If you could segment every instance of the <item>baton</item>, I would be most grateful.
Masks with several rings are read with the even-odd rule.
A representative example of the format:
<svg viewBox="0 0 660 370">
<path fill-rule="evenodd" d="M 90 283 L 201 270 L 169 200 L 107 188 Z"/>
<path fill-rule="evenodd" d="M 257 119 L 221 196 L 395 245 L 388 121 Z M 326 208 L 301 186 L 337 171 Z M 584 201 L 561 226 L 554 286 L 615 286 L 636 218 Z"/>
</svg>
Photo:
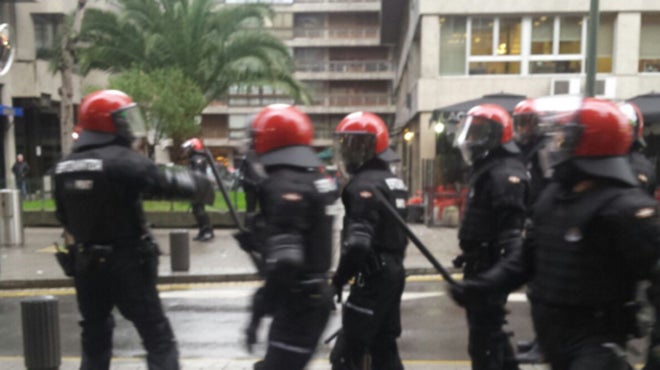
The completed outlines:
<svg viewBox="0 0 660 370">
<path fill-rule="evenodd" d="M 211 166 L 212 172 L 219 188 L 222 194 L 224 200 L 229 210 L 231 216 L 240 231 L 245 232 L 249 231 L 244 227 L 237 214 L 236 210 L 230 200 L 228 193 L 223 184 L 221 180 L 218 172 L 215 166 L 215 162 L 211 154 L 207 148 L 205 148 L 204 153 L 208 161 Z"/>
<path fill-rule="evenodd" d="M 453 277 L 449 273 L 438 261 L 412 231 L 407 224 L 399 214 L 397 210 L 393 207 L 383 194 L 376 188 L 374 188 L 376 197 L 380 204 L 384 207 L 388 214 L 392 216 L 396 221 L 404 230 L 413 243 L 440 274 L 450 285 L 455 285 L 457 284 Z"/>
<path fill-rule="evenodd" d="M 216 182 L 222 194 L 224 200 L 229 210 L 231 216 L 237 227 L 241 233 L 248 233 L 250 232 L 242 223 L 239 218 L 236 210 L 229 197 L 228 193 L 221 180 L 215 164 L 215 162 L 208 148 L 205 147 L 204 154 L 211 167 Z M 248 254 L 259 274 L 261 276 L 263 271 L 262 262 L 258 255 L 254 252 L 245 248 L 241 248 Z"/>
</svg>

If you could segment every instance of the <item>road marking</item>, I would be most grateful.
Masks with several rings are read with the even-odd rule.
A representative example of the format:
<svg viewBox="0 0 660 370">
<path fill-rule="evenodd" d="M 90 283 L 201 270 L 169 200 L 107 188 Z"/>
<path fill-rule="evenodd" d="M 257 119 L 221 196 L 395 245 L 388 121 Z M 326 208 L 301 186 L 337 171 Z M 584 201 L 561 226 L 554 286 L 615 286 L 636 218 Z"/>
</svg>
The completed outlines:
<svg viewBox="0 0 660 370">
<path fill-rule="evenodd" d="M 55 245 L 50 245 L 40 249 L 37 249 L 37 252 L 42 253 L 48 253 L 53 254 L 57 252 Z"/>
</svg>

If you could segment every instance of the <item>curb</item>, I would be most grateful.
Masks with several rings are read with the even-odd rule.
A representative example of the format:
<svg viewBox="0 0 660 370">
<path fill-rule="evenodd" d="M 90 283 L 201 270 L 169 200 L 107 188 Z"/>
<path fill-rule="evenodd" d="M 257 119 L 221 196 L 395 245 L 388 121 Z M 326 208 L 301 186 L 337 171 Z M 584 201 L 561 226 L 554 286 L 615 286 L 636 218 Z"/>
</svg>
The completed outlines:
<svg viewBox="0 0 660 370">
<path fill-rule="evenodd" d="M 254 273 L 226 274 L 208 274 L 188 275 L 183 273 L 174 275 L 163 275 L 158 277 L 158 284 L 182 284 L 205 283 L 239 282 L 263 280 L 258 274 Z M 0 290 L 34 289 L 57 288 L 69 288 L 74 287 L 74 282 L 72 278 L 56 278 L 54 279 L 22 280 L 12 280 L 0 281 Z M 406 276 L 417 275 L 437 275 L 438 273 L 434 268 L 410 268 L 406 270 Z M 452 267 L 447 269 L 450 274 L 460 273 L 460 270 Z"/>
</svg>

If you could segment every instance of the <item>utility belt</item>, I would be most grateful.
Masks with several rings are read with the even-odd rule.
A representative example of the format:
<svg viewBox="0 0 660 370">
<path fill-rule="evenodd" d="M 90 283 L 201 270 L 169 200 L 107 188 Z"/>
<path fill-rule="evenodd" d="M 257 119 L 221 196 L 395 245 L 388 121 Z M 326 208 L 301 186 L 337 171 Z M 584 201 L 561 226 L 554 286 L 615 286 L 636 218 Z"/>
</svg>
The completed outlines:
<svg viewBox="0 0 660 370">
<path fill-rule="evenodd" d="M 66 246 L 64 250 L 58 250 L 55 257 L 67 276 L 74 276 L 79 272 L 87 272 L 96 270 L 107 264 L 109 261 L 117 255 L 125 255 L 132 254 L 142 260 L 148 260 L 161 254 L 158 246 L 154 239 L 149 235 L 136 239 L 131 239 L 111 244 L 81 243 Z"/>
<path fill-rule="evenodd" d="M 501 253 L 492 242 L 481 241 L 460 242 L 462 253 L 452 261 L 455 268 L 460 268 L 465 267 L 466 273 L 478 273 L 489 269 L 500 259 Z"/>
<path fill-rule="evenodd" d="M 579 327 L 590 326 L 599 328 L 617 335 L 621 335 L 625 337 L 640 338 L 648 334 L 650 330 L 650 322 L 640 318 L 644 306 L 642 302 L 638 301 L 631 301 L 619 303 L 614 303 L 604 306 L 597 307 L 581 306 L 566 306 L 547 304 L 536 301 L 532 301 L 532 305 L 541 311 L 546 320 L 560 326 L 571 327 Z"/>
</svg>

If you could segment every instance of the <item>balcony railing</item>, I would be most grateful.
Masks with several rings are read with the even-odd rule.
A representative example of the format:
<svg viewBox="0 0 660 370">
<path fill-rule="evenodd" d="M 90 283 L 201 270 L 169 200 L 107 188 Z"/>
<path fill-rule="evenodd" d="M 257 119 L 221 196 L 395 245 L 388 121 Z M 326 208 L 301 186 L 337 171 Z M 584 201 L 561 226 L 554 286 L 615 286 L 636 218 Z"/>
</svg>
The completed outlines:
<svg viewBox="0 0 660 370">
<path fill-rule="evenodd" d="M 364 39 L 379 38 L 379 27 L 353 27 L 341 28 L 337 27 L 333 28 L 309 28 L 297 27 L 293 29 L 293 34 L 294 38 L 310 38 L 333 39 Z"/>
<path fill-rule="evenodd" d="M 296 64 L 296 72 L 326 72 L 353 73 L 376 72 L 387 72 L 394 71 L 393 65 L 390 61 L 382 60 L 371 60 L 367 61 L 346 61 L 316 62 L 300 62 Z"/>
<path fill-rule="evenodd" d="M 360 106 L 385 106 L 391 104 L 391 99 L 388 94 L 378 93 L 347 94 L 336 93 L 330 94 L 312 93 L 312 105 L 315 106 L 337 107 Z M 261 107 L 266 105 L 279 103 L 290 104 L 294 103 L 290 97 L 284 96 L 268 96 L 233 94 L 228 99 L 228 106 L 237 107 Z"/>
<path fill-rule="evenodd" d="M 255 3 L 278 4 L 292 4 L 296 3 L 305 4 L 325 4 L 348 3 L 380 3 L 381 0 L 216 0 L 216 3 L 223 4 L 236 4 Z"/>
<path fill-rule="evenodd" d="M 391 104 L 391 99 L 388 94 L 378 93 L 347 94 L 346 94 L 333 93 L 335 94 L 312 94 L 313 98 L 312 106 L 335 106 L 339 107 L 354 106 L 385 106 Z"/>
</svg>

